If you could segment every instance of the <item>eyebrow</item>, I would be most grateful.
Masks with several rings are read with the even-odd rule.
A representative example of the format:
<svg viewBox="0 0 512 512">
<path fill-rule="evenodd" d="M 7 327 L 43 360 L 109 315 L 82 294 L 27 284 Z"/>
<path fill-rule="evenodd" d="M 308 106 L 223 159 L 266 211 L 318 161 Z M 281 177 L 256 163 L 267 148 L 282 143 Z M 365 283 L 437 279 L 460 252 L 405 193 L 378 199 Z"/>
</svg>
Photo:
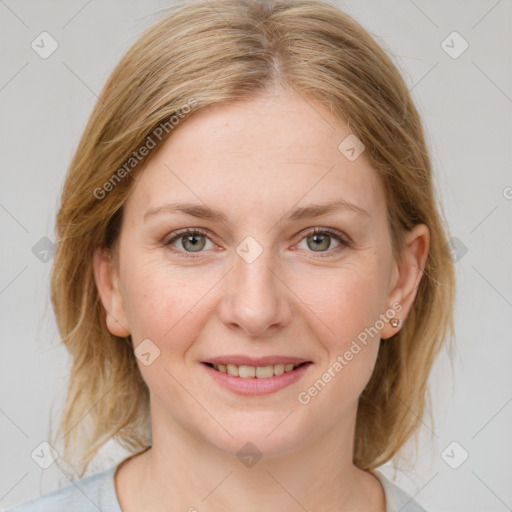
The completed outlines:
<svg viewBox="0 0 512 512">
<path fill-rule="evenodd" d="M 182 213 L 202 219 L 219 221 L 228 224 L 228 220 L 224 213 L 218 210 L 213 209 L 207 206 L 193 203 L 167 203 L 151 208 L 144 213 L 143 220 L 145 221 L 150 217 L 158 214 L 167 213 Z M 366 210 L 352 203 L 342 200 L 339 200 L 321 204 L 311 204 L 301 207 L 295 208 L 285 215 L 285 220 L 295 221 L 315 218 L 336 211 L 352 211 L 361 215 L 370 216 Z"/>
</svg>

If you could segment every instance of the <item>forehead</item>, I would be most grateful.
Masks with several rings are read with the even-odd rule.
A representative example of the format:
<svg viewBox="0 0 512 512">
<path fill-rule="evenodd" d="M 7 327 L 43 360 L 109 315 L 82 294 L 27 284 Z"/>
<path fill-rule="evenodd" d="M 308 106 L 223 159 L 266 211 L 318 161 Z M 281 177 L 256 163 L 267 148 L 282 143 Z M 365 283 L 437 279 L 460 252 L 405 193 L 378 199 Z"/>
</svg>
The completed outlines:
<svg viewBox="0 0 512 512">
<path fill-rule="evenodd" d="M 142 170 L 127 205 L 130 209 L 145 210 L 160 203 L 182 201 L 204 203 L 213 208 L 239 215 L 262 215 L 266 212 L 273 213 L 304 204 L 343 200 L 351 202 L 367 210 L 372 215 L 379 215 L 385 212 L 385 198 L 378 176 L 363 153 L 352 162 L 339 147 L 350 134 L 348 125 L 336 118 L 321 104 L 305 98 L 289 90 L 279 90 L 254 99 L 225 104 L 215 104 L 197 112 L 177 126 L 155 156 Z"/>
</svg>

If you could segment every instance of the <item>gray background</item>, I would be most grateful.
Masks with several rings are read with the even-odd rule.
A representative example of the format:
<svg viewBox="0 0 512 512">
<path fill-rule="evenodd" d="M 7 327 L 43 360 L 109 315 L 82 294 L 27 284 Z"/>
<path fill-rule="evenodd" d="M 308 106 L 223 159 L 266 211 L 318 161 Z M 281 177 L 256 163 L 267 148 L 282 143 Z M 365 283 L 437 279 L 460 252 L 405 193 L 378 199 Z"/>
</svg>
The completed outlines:
<svg viewBox="0 0 512 512">
<path fill-rule="evenodd" d="M 456 355 L 452 371 L 446 351 L 437 360 L 431 379 L 435 421 L 434 428 L 424 419 L 418 463 L 395 474 L 388 463 L 380 469 L 431 511 L 509 511 L 512 506 L 512 381 L 511 362 L 512 302 L 511 256 L 512 224 L 511 124 L 512 102 L 511 83 L 512 1 L 362 0 L 339 2 L 339 6 L 360 21 L 394 57 L 410 86 L 424 120 L 435 167 L 437 185 L 452 236 L 456 237 L 458 292 L 456 312 Z M 0 191 L 0 222 L 2 231 L 0 289 L 1 324 L 0 471 L 0 506 L 4 508 L 71 483 L 54 464 L 44 471 L 31 459 L 31 452 L 47 437 L 50 421 L 56 422 L 65 391 L 70 360 L 60 342 L 48 296 L 50 261 L 44 262 L 44 237 L 54 240 L 53 226 L 58 198 L 68 164 L 98 93 L 117 61 L 147 26 L 155 22 L 169 1 L 40 1 L 0 0 L 0 37 L 3 57 L 0 69 L 0 162 L 2 185 Z M 85 476 L 114 465 L 128 454 L 109 442 Z M 60 46 L 51 56 L 44 60 L 30 46 L 42 31 L 48 31 Z M 458 58 L 449 57 L 440 44 L 455 30 L 470 44 Z M 470 457 L 456 469 L 449 466 L 459 464 L 465 449 Z M 447 40 L 455 52 L 462 46 L 452 38 Z"/>
</svg>

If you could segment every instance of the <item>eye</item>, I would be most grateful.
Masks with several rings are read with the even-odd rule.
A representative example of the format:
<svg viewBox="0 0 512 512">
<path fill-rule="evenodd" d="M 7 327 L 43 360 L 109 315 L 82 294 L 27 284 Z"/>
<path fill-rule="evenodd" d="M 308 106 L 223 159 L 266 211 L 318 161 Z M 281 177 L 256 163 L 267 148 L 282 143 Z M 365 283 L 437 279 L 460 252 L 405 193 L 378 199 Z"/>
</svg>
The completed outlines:
<svg viewBox="0 0 512 512">
<path fill-rule="evenodd" d="M 194 229 L 187 228 L 187 229 L 173 234 L 174 236 L 164 242 L 164 245 L 171 246 L 172 250 L 180 253 L 186 257 L 195 257 L 185 253 L 197 253 L 202 251 L 206 245 L 206 240 L 209 240 L 207 236 L 207 232 L 199 228 L 192 228 Z M 178 242 L 179 248 L 174 246 L 174 242 Z"/>
<path fill-rule="evenodd" d="M 315 228 L 307 234 L 301 241 L 306 243 L 307 247 L 313 251 L 311 252 L 321 253 L 328 252 L 326 256 L 330 256 L 334 253 L 337 253 L 346 247 L 350 246 L 350 243 L 338 232 L 329 228 Z M 337 240 L 338 244 L 334 249 L 330 250 L 333 239 Z M 323 254 L 314 257 L 325 257 Z"/>
<path fill-rule="evenodd" d="M 180 256 L 195 258 L 194 253 L 200 253 L 205 249 L 212 249 L 214 244 L 208 239 L 208 232 L 200 228 L 189 228 L 173 233 L 163 244 L 169 246 L 173 252 L 179 253 Z M 327 257 L 339 252 L 344 248 L 350 246 L 350 242 L 343 237 L 340 233 L 335 230 L 328 228 L 314 228 L 304 236 L 300 243 L 305 242 L 310 252 L 321 253 L 327 253 L 326 255 L 320 254 L 314 256 L 316 257 Z M 337 241 L 338 245 L 332 250 L 331 247 L 333 238 Z M 206 247 L 208 240 L 212 247 Z"/>
</svg>

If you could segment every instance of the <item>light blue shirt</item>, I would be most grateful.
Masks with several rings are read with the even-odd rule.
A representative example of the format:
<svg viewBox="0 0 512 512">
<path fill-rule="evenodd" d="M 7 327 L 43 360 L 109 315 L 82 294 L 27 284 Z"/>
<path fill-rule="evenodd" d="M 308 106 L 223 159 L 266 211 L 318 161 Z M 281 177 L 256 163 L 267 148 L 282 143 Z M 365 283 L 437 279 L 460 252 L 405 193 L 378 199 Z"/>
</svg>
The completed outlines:
<svg viewBox="0 0 512 512">
<path fill-rule="evenodd" d="M 122 512 L 116 494 L 114 482 L 114 475 L 117 465 L 100 473 L 82 479 L 72 484 L 41 497 L 7 509 L 5 512 L 99 512 Z M 387 478 L 379 470 L 372 470 L 373 474 L 379 478 L 385 491 L 386 501 L 386 512 L 427 512 L 415 500 Z"/>
</svg>

